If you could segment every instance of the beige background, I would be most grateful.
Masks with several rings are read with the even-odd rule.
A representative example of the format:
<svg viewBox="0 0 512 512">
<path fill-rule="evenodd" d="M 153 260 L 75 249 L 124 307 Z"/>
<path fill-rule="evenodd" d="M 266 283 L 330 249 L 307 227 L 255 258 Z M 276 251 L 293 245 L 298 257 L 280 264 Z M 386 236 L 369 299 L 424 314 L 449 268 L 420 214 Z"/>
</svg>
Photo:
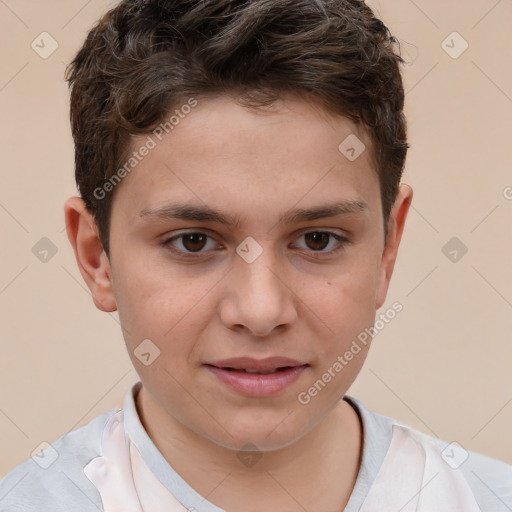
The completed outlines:
<svg viewBox="0 0 512 512">
<path fill-rule="evenodd" d="M 512 199 L 512 153 L 512 30 L 512 2 L 505 0 L 385 0 L 371 2 L 399 41 L 408 64 L 404 67 L 411 148 L 404 179 L 416 192 L 384 312 L 395 300 L 403 303 L 403 310 L 376 338 L 366 366 L 349 392 L 374 410 L 399 419 L 434 436 L 512 463 L 512 393 L 511 378 L 512 346 Z M 137 377 L 126 354 L 116 314 L 106 314 L 96 310 L 78 270 L 64 230 L 63 203 L 68 196 L 76 194 L 73 176 L 73 149 L 68 120 L 68 93 L 62 74 L 92 23 L 114 3 L 97 0 L 56 1 L 4 0 L 0 2 L 1 66 L 0 89 L 2 186 L 0 192 L 1 257 L 0 306 L 2 324 L 0 374 L 0 476 L 25 459 L 43 441 L 51 441 L 121 403 L 124 394 Z M 455 30 L 470 44 L 460 58 L 452 59 L 440 45 Z M 58 42 L 57 50 L 44 60 L 30 46 L 43 30 Z M 455 264 L 442 253 L 443 246 L 455 235 L 468 247 L 468 252 Z M 32 247 L 45 236 L 57 247 L 57 253 L 44 264 L 32 253 Z M 448 40 L 454 51 L 460 48 L 460 42 Z"/>
</svg>

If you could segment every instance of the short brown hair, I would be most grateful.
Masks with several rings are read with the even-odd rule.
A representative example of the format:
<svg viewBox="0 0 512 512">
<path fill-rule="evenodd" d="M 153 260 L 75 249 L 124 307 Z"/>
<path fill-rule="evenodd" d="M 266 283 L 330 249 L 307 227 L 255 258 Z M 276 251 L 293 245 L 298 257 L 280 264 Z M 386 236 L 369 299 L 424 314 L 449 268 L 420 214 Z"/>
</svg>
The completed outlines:
<svg viewBox="0 0 512 512">
<path fill-rule="evenodd" d="M 385 229 L 398 189 L 407 153 L 406 120 L 403 113 L 404 93 L 399 64 L 405 62 L 393 48 L 397 41 L 382 22 L 362 0 L 123 0 L 101 18 L 89 33 L 84 44 L 66 71 L 66 78 L 71 89 L 71 108 L 70 115 L 75 146 L 75 176 L 80 195 L 96 221 L 104 250 L 109 256 L 109 233 L 111 206 L 115 188 L 98 198 L 97 190 L 117 172 L 129 156 L 131 136 L 150 133 L 174 107 L 189 100 L 224 94 L 235 94 L 241 103 L 253 107 L 269 105 L 284 93 L 296 93 L 316 98 L 328 111 L 343 115 L 357 123 L 362 122 L 370 137 L 373 163 L 379 178 Z"/>
</svg>

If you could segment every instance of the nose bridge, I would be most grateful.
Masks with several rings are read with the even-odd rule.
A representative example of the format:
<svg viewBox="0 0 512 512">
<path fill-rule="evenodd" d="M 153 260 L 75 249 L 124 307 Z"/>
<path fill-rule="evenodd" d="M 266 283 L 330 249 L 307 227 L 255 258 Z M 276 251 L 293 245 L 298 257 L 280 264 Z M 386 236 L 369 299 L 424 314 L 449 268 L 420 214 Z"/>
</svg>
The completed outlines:
<svg viewBox="0 0 512 512">
<path fill-rule="evenodd" d="M 224 322 L 232 325 L 242 325 L 249 329 L 253 334 L 266 335 L 274 328 L 280 325 L 290 323 L 296 316 L 292 292 L 284 281 L 284 266 L 270 244 L 257 243 L 254 239 L 241 244 L 237 249 L 238 254 L 234 263 L 233 274 L 233 287 L 231 291 L 235 299 L 229 308 L 230 313 L 224 315 Z"/>
<path fill-rule="evenodd" d="M 275 251 L 272 247 L 270 242 L 264 244 L 249 240 L 238 247 L 236 252 L 240 255 L 240 259 L 236 263 L 236 271 L 239 275 L 239 281 L 240 285 L 245 291 L 247 298 L 253 297 L 258 299 L 267 298 L 264 302 L 271 303 L 279 302 L 286 289 L 282 282 L 282 278 L 279 274 L 283 275 L 283 267 L 279 263 L 279 258 L 275 255 Z M 243 250 L 249 250 L 245 254 L 249 257 L 245 257 Z"/>
</svg>

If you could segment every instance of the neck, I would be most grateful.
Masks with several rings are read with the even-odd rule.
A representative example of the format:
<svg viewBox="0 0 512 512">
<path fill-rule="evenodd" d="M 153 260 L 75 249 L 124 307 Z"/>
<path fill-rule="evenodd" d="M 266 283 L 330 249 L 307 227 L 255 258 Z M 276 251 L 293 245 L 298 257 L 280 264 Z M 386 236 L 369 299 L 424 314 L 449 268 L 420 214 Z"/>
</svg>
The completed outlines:
<svg viewBox="0 0 512 512">
<path fill-rule="evenodd" d="M 243 454 L 245 464 L 241 464 L 236 452 L 215 443 L 193 432 L 162 409 L 143 386 L 136 398 L 136 405 L 140 419 L 147 433 L 172 468 L 199 494 L 226 511 L 249 512 L 265 510 L 279 510 L 283 512 L 307 511 L 338 512 L 345 508 L 355 483 L 361 459 L 362 443 L 362 431 L 358 414 L 346 401 L 341 400 L 322 422 L 297 441 L 279 450 Z"/>
</svg>

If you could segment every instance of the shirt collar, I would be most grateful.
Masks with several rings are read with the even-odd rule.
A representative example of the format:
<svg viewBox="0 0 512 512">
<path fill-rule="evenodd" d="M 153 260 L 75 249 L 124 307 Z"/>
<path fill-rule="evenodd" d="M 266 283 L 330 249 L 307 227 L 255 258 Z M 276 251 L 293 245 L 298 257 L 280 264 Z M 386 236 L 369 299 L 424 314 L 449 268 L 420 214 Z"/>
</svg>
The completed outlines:
<svg viewBox="0 0 512 512">
<path fill-rule="evenodd" d="M 135 405 L 135 399 L 142 386 L 142 382 L 138 381 L 126 393 L 124 404 L 124 416 L 125 430 L 139 451 L 149 468 L 167 489 L 186 507 L 199 512 L 226 512 L 204 498 L 191 487 L 172 467 L 166 460 L 148 435 L 142 424 Z M 360 509 L 374 482 L 391 443 L 393 419 L 388 418 L 374 413 L 366 408 L 359 400 L 346 395 L 343 399 L 354 408 L 361 422 L 363 431 L 362 442 L 362 458 L 355 485 L 344 512 L 355 512 Z"/>
</svg>

